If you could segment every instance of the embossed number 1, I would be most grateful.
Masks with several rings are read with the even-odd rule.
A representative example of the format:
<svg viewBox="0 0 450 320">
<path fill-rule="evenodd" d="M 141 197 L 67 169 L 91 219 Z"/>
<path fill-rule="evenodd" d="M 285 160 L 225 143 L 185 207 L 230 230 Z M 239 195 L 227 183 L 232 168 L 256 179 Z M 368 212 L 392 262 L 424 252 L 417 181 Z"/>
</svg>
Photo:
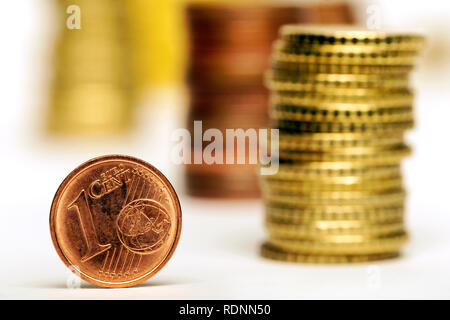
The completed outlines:
<svg viewBox="0 0 450 320">
<path fill-rule="evenodd" d="M 87 247 L 87 251 L 83 257 L 81 258 L 81 262 L 84 262 L 107 250 L 111 247 L 111 244 L 104 245 L 100 244 L 98 239 L 93 220 L 91 211 L 89 207 L 87 196 L 85 190 L 83 189 L 78 196 L 67 208 L 69 210 L 73 208 L 76 209 L 80 222 L 81 229 L 85 239 Z"/>
</svg>

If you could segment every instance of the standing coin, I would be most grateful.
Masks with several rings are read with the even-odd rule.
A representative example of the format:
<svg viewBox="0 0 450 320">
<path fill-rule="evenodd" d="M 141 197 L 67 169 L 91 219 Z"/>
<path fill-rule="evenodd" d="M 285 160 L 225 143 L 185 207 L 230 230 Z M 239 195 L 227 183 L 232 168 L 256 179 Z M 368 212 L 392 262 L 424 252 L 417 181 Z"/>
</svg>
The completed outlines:
<svg viewBox="0 0 450 320">
<path fill-rule="evenodd" d="M 80 274 L 81 278 L 91 283 L 104 287 L 128 287 L 142 282 L 154 275 L 166 264 L 176 249 L 181 230 L 181 210 L 178 198 L 170 183 L 162 173 L 146 162 L 129 156 L 109 155 L 89 160 L 71 172 L 58 189 L 53 201 L 50 214 L 50 231 L 55 248 L 63 262 L 73 270 Z"/>
</svg>

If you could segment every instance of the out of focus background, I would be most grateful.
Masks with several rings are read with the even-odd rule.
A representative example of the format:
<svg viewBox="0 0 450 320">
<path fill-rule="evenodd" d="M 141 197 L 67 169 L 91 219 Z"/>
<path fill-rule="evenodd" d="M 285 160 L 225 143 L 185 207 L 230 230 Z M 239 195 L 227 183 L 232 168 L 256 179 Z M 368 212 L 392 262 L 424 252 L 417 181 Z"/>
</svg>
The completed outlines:
<svg viewBox="0 0 450 320">
<path fill-rule="evenodd" d="M 450 99 L 450 4 L 442 1 L 276 1 L 230 1 L 146 0 L 115 1 L 99 0 L 23 0 L 3 3 L 0 18 L 2 46 L 0 52 L 0 81 L 2 108 L 0 115 L 1 177 L 0 287 L 0 298 L 284 298 L 450 298 L 450 207 L 448 192 L 450 153 L 446 144 L 450 131 Z M 263 210 L 254 166 L 181 166 L 171 162 L 171 133 L 178 128 L 192 129 L 193 120 L 203 120 L 204 128 L 260 128 L 268 126 L 267 94 L 262 77 L 269 64 L 271 47 L 280 26 L 287 23 L 356 24 L 371 28 L 420 31 L 426 36 L 426 48 L 413 75 L 413 85 L 416 91 L 415 110 L 416 128 L 407 136 L 415 151 L 404 165 L 408 197 L 407 219 L 411 240 L 402 257 L 396 260 L 361 265 L 341 266 L 293 265 L 262 260 L 257 249 L 264 238 Z M 179 194 L 183 211 L 183 229 L 179 247 L 171 261 L 159 274 L 142 285 L 132 289 L 104 290 L 82 283 L 87 290 L 67 290 L 66 280 L 70 277 L 53 248 L 48 228 L 49 210 L 54 193 L 67 174 L 84 161 L 103 154 L 126 154 L 138 157 L 154 165 L 168 177 Z M 76 13 L 73 4 L 81 9 L 81 30 L 70 17 Z"/>
</svg>

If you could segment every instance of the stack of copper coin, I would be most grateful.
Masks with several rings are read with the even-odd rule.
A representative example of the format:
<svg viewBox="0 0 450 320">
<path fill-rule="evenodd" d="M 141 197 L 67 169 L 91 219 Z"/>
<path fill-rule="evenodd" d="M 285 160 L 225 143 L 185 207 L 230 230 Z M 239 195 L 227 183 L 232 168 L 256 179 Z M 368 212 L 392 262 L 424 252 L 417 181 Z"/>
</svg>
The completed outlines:
<svg viewBox="0 0 450 320">
<path fill-rule="evenodd" d="M 266 225 L 270 238 L 262 247 L 262 255 L 269 258 L 286 261 L 330 263 L 368 261 L 396 257 L 407 239 L 404 223 L 404 207 L 405 195 L 400 168 L 401 160 L 410 153 L 410 148 L 404 141 L 404 131 L 413 127 L 413 93 L 409 85 L 409 76 L 416 56 L 422 47 L 424 40 L 420 35 L 390 33 L 341 27 L 298 26 L 292 25 L 281 28 L 281 38 L 275 45 L 272 68 L 267 75 L 267 85 L 272 90 L 271 116 L 274 128 L 280 128 L 279 151 L 280 169 L 276 175 L 262 177 L 266 207 Z"/>
<path fill-rule="evenodd" d="M 128 52 L 125 30 L 126 18 L 123 12 L 123 3 L 104 0 L 91 1 L 87 0 L 77 0 L 73 1 L 57 0 L 58 12 L 61 18 L 59 22 L 60 30 L 55 46 L 53 60 L 53 75 L 51 93 L 49 101 L 49 127 L 51 131 L 82 134 L 97 133 L 112 133 L 130 128 L 131 123 L 132 103 L 132 90 L 130 72 L 127 56 Z"/>
<path fill-rule="evenodd" d="M 268 108 L 268 92 L 263 83 L 263 75 L 269 64 L 272 44 L 277 37 L 279 27 L 285 24 L 312 20 L 316 23 L 352 23 L 351 10 L 346 4 L 335 4 L 303 7 L 256 5 L 206 4 L 193 4 L 187 7 L 187 14 L 190 31 L 190 62 L 188 72 L 188 80 L 190 92 L 190 108 L 188 116 L 188 127 L 193 132 L 193 124 L 195 120 L 202 121 L 202 127 L 204 131 L 210 128 L 215 128 L 221 131 L 225 137 L 225 129 L 251 129 L 265 128 L 269 125 Z M 210 197 L 255 197 L 260 195 L 256 168 L 256 164 L 228 165 L 191 164 L 187 166 L 187 190 L 191 195 Z M 258 148 L 258 145 L 248 145 L 249 148 Z M 202 152 L 193 146 L 193 152 Z M 224 142 L 224 156 L 226 150 Z"/>
</svg>

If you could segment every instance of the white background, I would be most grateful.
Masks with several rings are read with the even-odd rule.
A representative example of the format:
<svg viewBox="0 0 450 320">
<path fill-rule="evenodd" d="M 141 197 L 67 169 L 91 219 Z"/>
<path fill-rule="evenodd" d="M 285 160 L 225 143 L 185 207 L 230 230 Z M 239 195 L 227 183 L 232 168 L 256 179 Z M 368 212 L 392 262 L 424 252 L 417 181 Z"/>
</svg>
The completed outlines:
<svg viewBox="0 0 450 320">
<path fill-rule="evenodd" d="M 417 127 L 408 137 L 415 149 L 413 157 L 405 161 L 406 182 L 409 190 L 408 207 L 408 228 L 412 238 L 401 259 L 369 264 L 333 266 L 284 264 L 265 260 L 258 256 L 258 247 L 265 237 L 262 219 L 263 208 L 260 201 L 217 202 L 196 200 L 184 196 L 179 171 L 169 163 L 169 134 L 177 125 L 175 118 L 180 112 L 182 98 L 172 90 L 160 90 L 153 94 L 143 110 L 139 129 L 132 135 L 107 141 L 65 140 L 44 136 L 39 123 L 45 109 L 41 96 L 45 94 L 49 39 L 53 29 L 49 17 L 50 1 L 21 0 L 17 1 L 2 1 L 0 5 L 0 86 L 1 90 L 0 135 L 0 298 L 178 299 L 183 298 L 286 298 L 450 298 L 450 183 L 448 138 L 450 131 L 450 41 L 448 33 L 450 26 L 450 9 L 448 1 L 380 1 L 383 26 L 422 29 L 429 35 L 428 48 L 423 63 L 414 75 L 414 85 L 417 89 L 416 110 Z M 183 211 L 183 229 L 180 244 L 169 264 L 155 277 L 136 287 L 124 289 L 100 289 L 83 282 L 81 290 L 67 289 L 66 282 L 69 276 L 52 246 L 48 225 L 49 211 L 53 195 L 63 178 L 75 167 L 89 158 L 107 153 L 119 153 L 137 156 L 155 165 L 173 181 L 180 195 Z"/>
</svg>

